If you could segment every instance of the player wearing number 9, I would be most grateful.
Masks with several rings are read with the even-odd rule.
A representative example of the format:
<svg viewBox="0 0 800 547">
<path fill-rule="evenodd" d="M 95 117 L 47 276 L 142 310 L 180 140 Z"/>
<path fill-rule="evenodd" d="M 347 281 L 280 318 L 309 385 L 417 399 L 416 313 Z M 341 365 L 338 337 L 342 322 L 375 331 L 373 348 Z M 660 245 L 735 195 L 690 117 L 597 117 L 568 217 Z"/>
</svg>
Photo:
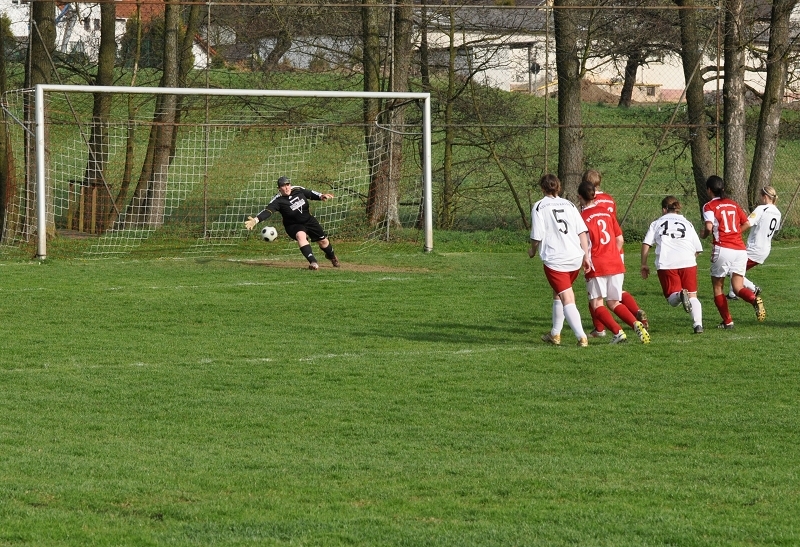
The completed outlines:
<svg viewBox="0 0 800 547">
<path fill-rule="evenodd" d="M 694 226 L 680 213 L 681 205 L 678 199 L 673 196 L 666 196 L 661 202 L 662 216 L 651 224 L 643 240 L 641 251 L 641 275 L 646 280 L 649 275 L 648 256 L 651 247 L 655 246 L 655 265 L 663 293 L 669 304 L 674 307 L 683 304 L 684 309 L 692 316 L 694 333 L 699 334 L 703 332 L 701 303 L 697 297 L 698 282 L 697 277 L 697 256 L 702 250 L 702 245 Z"/>
<path fill-rule="evenodd" d="M 778 197 L 777 193 L 772 186 L 763 186 L 759 192 L 759 204 L 751 213 L 748 218 L 751 228 L 748 235 L 747 246 L 747 271 L 756 266 L 764 263 L 771 250 L 771 243 L 774 235 L 781 226 L 782 215 L 776 204 Z M 758 296 L 762 290 L 744 276 L 743 285 L 754 292 Z"/>
<path fill-rule="evenodd" d="M 584 347 L 589 344 L 581 323 L 580 314 L 575 304 L 575 295 L 572 287 L 583 266 L 584 272 L 592 269 L 588 246 L 587 228 L 574 203 L 560 197 L 561 183 L 557 176 L 547 173 L 539 181 L 544 197 L 535 203 L 532 209 L 529 257 L 533 258 L 538 253 L 544 265 L 545 276 L 553 290 L 552 327 L 550 332 L 542 336 L 543 341 L 560 346 L 562 325 L 566 320 L 578 340 L 578 347 Z"/>
<path fill-rule="evenodd" d="M 746 247 L 741 234 L 750 227 L 747 215 L 737 203 L 725 196 L 723 179 L 717 176 L 710 176 L 706 183 L 709 200 L 703 207 L 703 220 L 705 224 L 701 237 L 706 238 L 713 233 L 713 249 L 711 259 L 711 273 L 714 302 L 723 320 L 717 327 L 727 329 L 733 328 L 733 319 L 729 311 L 724 288 L 725 277 L 731 276 L 730 283 L 736 295 L 753 306 L 758 321 L 763 321 L 766 316 L 762 298 L 743 286 L 743 279 L 746 271 L 747 259 Z"/>
</svg>

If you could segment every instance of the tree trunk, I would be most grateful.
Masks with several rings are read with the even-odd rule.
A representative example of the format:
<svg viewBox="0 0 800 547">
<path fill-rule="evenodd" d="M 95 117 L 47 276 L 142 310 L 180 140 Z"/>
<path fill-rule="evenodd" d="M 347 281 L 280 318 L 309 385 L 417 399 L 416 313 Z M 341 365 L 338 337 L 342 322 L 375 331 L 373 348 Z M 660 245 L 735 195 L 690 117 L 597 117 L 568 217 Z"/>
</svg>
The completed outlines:
<svg viewBox="0 0 800 547">
<path fill-rule="evenodd" d="M 10 150 L 10 142 L 8 136 L 8 125 L 6 119 L 5 112 L 3 112 L 0 122 L 0 235 L 0 241 L 3 241 L 5 224 L 6 212 L 9 204 L 10 190 L 9 184 L 13 179 L 9 169 L 10 165 L 9 158 L 11 157 Z M 3 96 L 6 90 L 7 81 L 6 74 L 6 62 L 5 39 L 4 33 L 0 32 L 0 96 Z"/>
<path fill-rule="evenodd" d="M 618 107 L 625 108 L 630 108 L 632 101 L 632 96 L 635 86 L 638 69 L 644 62 L 644 53 L 640 50 L 635 50 L 629 54 L 626 62 L 623 85 L 618 105 Z"/>
<path fill-rule="evenodd" d="M 283 56 L 291 49 L 292 41 L 292 36 L 286 28 L 280 30 L 276 40 L 276 44 L 270 52 L 261 67 L 262 72 L 268 73 L 274 71 Z"/>
<path fill-rule="evenodd" d="M 767 61 L 767 74 L 757 131 L 753 163 L 748 184 L 748 199 L 750 207 L 756 206 L 759 189 L 771 182 L 777 148 L 783 99 L 788 70 L 790 47 L 790 16 L 798 0 L 774 0 L 772 8 L 769 47 Z"/>
<path fill-rule="evenodd" d="M 728 196 L 741 204 L 746 204 L 746 167 L 745 163 L 746 149 L 745 86 L 745 64 L 743 0 L 726 0 L 724 44 L 724 85 L 723 89 L 724 121 L 724 177 Z"/>
<path fill-rule="evenodd" d="M 583 147 L 580 64 L 578 56 L 578 26 L 575 19 L 577 9 L 568 9 L 576 4 L 571 0 L 555 0 L 554 5 L 554 28 L 556 47 L 556 59 L 558 82 L 559 161 L 558 162 L 558 175 L 561 181 L 564 197 L 577 202 L 577 188 L 580 183 L 583 170 Z"/>
<path fill-rule="evenodd" d="M 453 151 L 455 140 L 454 114 L 455 84 L 456 75 L 455 66 L 457 51 L 455 44 L 455 23 L 452 9 L 450 10 L 449 41 L 448 82 L 445 100 L 444 119 L 445 130 L 443 168 L 443 182 L 440 206 L 437 225 L 441 228 L 449 229 L 455 225 L 456 205 L 456 188 L 453 175 Z"/>
<path fill-rule="evenodd" d="M 386 124 L 399 129 L 388 136 L 388 172 L 384 185 L 371 185 L 369 202 L 371 205 L 369 213 L 369 225 L 374 225 L 385 219 L 390 226 L 399 226 L 399 190 L 403 161 L 403 128 L 405 121 L 405 108 L 391 109 L 386 112 Z M 400 0 L 395 8 L 393 55 L 393 69 L 391 73 L 390 90 L 398 92 L 408 91 L 408 82 L 413 51 L 412 46 L 412 5 L 410 0 Z"/>
<path fill-rule="evenodd" d="M 691 126 L 689 139 L 692 163 L 692 169 L 698 201 L 701 208 L 708 200 L 706 189 L 706 179 L 714 173 L 711 151 L 706 129 L 706 118 L 704 100 L 703 84 L 699 68 L 701 60 L 703 42 L 699 40 L 698 19 L 698 13 L 693 0 L 674 0 L 677 5 L 684 8 L 679 10 L 679 14 L 681 29 L 681 55 L 686 85 L 685 97 L 687 105 L 688 122 Z"/>
<path fill-rule="evenodd" d="M 385 188 L 388 180 L 388 165 L 384 156 L 384 151 L 386 144 L 382 140 L 380 134 L 375 126 L 381 107 L 379 99 L 366 98 L 363 105 L 364 135 L 370 172 L 370 181 L 369 194 L 367 202 L 367 217 L 371 225 L 381 220 L 379 198 L 379 189 Z M 363 49 L 364 91 L 371 92 L 380 91 L 380 82 L 381 64 L 380 60 L 379 9 L 375 0 L 363 0 L 361 12 L 362 17 Z"/>
<path fill-rule="evenodd" d="M 80 199 L 84 200 L 83 207 L 78 209 L 84 211 L 83 226 L 89 228 L 96 225 L 96 232 L 101 233 L 105 230 L 109 209 L 113 207 L 114 200 L 105 170 L 107 165 L 109 150 L 108 123 L 111 107 L 111 96 L 106 93 L 94 93 L 93 98 L 93 110 L 91 132 L 89 143 L 89 155 L 82 184 L 87 191 L 83 192 Z M 98 57 L 97 76 L 94 83 L 98 86 L 108 86 L 113 84 L 116 44 L 115 30 L 116 6 L 115 2 L 100 3 L 101 17 L 101 33 Z M 96 199 L 92 199 L 92 193 L 96 193 Z"/>
<path fill-rule="evenodd" d="M 39 84 L 50 83 L 52 75 L 52 55 L 55 50 L 55 3 L 50 0 L 31 2 L 31 31 L 26 68 L 26 88 L 32 88 Z M 26 133 L 25 159 L 26 171 L 26 198 L 24 208 L 24 218 L 22 224 L 26 229 L 25 238 L 32 236 L 36 223 L 36 200 L 35 143 L 32 137 Z M 34 127 L 34 106 L 31 98 L 24 107 L 26 127 Z M 45 210 L 52 212 L 52 194 L 49 185 L 45 184 L 47 194 L 45 198 Z M 46 225 L 47 237 L 55 235 L 55 228 L 51 215 Z"/>
</svg>

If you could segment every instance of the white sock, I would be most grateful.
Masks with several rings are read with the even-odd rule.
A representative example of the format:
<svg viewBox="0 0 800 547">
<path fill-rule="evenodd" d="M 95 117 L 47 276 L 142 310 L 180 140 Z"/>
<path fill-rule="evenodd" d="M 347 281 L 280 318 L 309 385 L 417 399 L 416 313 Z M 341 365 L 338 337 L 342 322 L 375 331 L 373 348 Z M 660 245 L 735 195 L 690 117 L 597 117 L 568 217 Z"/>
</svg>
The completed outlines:
<svg viewBox="0 0 800 547">
<path fill-rule="evenodd" d="M 673 307 L 677 307 L 681 302 L 680 298 L 681 294 L 680 292 L 676 292 L 669 295 L 667 299 L 668 303 Z"/>
<path fill-rule="evenodd" d="M 746 288 L 750 289 L 751 291 L 755 291 L 755 287 L 756 287 L 754 283 L 745 277 L 743 277 L 743 286 Z"/>
<path fill-rule="evenodd" d="M 560 299 L 554 299 L 552 309 L 552 327 L 551 334 L 555 336 L 560 334 L 563 328 L 563 325 L 565 318 L 563 305 Z"/>
<path fill-rule="evenodd" d="M 581 322 L 580 314 L 575 303 L 563 306 L 563 313 L 566 320 L 578 339 L 585 338 L 587 337 L 583 329 Z"/>
<path fill-rule="evenodd" d="M 690 301 L 692 305 L 692 309 L 691 313 L 693 321 L 693 326 L 702 325 L 702 305 L 697 297 L 691 297 Z"/>
</svg>

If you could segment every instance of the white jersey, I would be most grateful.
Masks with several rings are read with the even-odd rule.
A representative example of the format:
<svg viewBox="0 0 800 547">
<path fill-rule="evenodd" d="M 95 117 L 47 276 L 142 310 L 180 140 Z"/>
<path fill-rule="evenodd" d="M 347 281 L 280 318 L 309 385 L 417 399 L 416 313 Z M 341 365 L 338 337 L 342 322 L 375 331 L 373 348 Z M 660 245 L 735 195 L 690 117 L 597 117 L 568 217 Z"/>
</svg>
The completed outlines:
<svg viewBox="0 0 800 547">
<path fill-rule="evenodd" d="M 750 260 L 760 264 L 764 262 L 770 253 L 772 239 L 775 233 L 781 227 L 781 212 L 774 204 L 758 205 L 748 217 L 751 227 L 748 237 L 747 244 L 747 255 Z"/>
<path fill-rule="evenodd" d="M 655 265 L 657 270 L 670 270 L 697 266 L 696 252 L 702 252 L 702 244 L 692 223 L 683 216 L 675 213 L 668 213 L 651 223 L 642 243 L 651 246 L 655 246 Z"/>
<path fill-rule="evenodd" d="M 571 202 L 563 198 L 546 196 L 534 204 L 531 215 L 531 239 L 539 242 L 539 254 L 542 261 L 547 267 L 555 271 L 570 272 L 580 269 L 583 263 L 584 252 L 580 244 L 579 234 L 589 231 L 576 206 Z"/>
</svg>

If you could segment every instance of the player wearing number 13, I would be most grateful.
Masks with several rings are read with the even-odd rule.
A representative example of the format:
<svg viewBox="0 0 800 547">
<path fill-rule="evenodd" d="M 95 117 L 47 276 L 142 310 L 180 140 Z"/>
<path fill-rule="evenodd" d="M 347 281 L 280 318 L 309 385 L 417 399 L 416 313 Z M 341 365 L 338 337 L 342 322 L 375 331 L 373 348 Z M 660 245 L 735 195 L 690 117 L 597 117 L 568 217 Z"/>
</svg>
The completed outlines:
<svg viewBox="0 0 800 547">
<path fill-rule="evenodd" d="M 730 275 L 734 293 L 754 307 L 758 321 L 763 321 L 766 316 L 762 298 L 742 285 L 747 263 L 747 252 L 741 233 L 750 227 L 746 212 L 734 201 L 724 196 L 724 180 L 717 176 L 710 176 L 706 183 L 709 200 L 703 207 L 703 220 L 705 224 L 702 234 L 703 239 L 713 234 L 713 250 L 711 258 L 711 275 L 715 304 L 722 318 L 719 328 L 730 329 L 734 324 L 728 308 L 727 298 L 723 291 L 725 278 Z"/>
<path fill-rule="evenodd" d="M 701 303 L 697 297 L 698 282 L 696 257 L 702 250 L 702 244 L 694 227 L 681 213 L 681 203 L 673 196 L 667 196 L 661 201 L 662 216 L 651 223 L 642 243 L 641 254 L 641 276 L 646 280 L 649 276 L 648 256 L 651 247 L 655 246 L 655 265 L 664 296 L 672 307 L 676 307 L 682 304 L 685 311 L 692 315 L 694 333 L 698 334 L 703 332 Z"/>
<path fill-rule="evenodd" d="M 572 285 L 577 278 L 582 268 L 588 272 L 591 268 L 588 245 L 587 228 L 576 207 L 573 203 L 558 196 L 561 189 L 560 179 L 552 174 L 546 174 L 541 178 L 539 183 L 544 195 L 543 199 L 536 202 L 532 209 L 529 257 L 533 258 L 538 253 L 544 265 L 545 276 L 553 290 L 552 327 L 550 332 L 542 336 L 543 341 L 560 346 L 562 325 L 566 320 L 578 340 L 578 345 L 583 348 L 589 344 L 586 335 L 582 327 L 580 315 L 575 303 L 575 297 Z"/>
</svg>

